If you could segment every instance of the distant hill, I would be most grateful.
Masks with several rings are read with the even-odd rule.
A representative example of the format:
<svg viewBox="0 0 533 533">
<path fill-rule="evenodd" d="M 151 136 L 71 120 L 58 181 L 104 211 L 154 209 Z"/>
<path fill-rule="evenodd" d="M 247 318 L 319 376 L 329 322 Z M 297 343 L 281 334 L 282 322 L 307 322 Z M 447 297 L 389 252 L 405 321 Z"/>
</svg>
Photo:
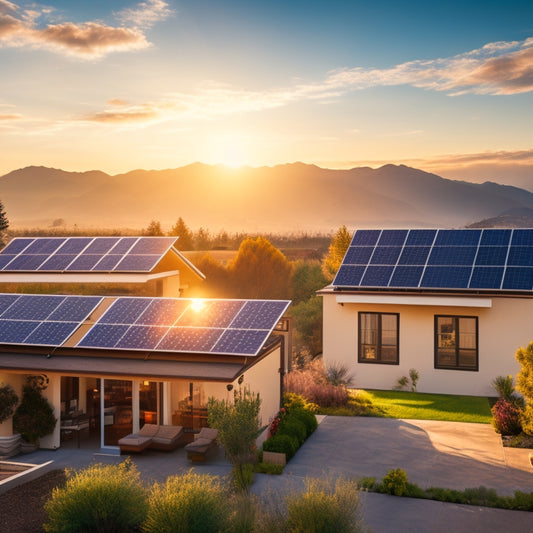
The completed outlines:
<svg viewBox="0 0 533 533">
<path fill-rule="evenodd" d="M 364 167 L 347 170 L 334 170 L 298 163 L 268 167 L 232 169 L 224 166 L 195 163 L 181 168 L 157 171 L 137 170 L 113 176 L 97 171 L 77 173 L 42 167 L 29 167 L 17 170 L 0 177 L 0 196 L 13 228 L 48 227 L 62 218 L 68 226 L 90 227 L 143 228 L 153 219 L 160 221 L 167 231 L 181 216 L 192 229 L 203 227 L 211 230 L 291 232 L 296 231 L 330 231 L 345 223 L 349 228 L 374 226 L 387 227 L 461 227 L 508 212 L 524 209 L 533 209 L 533 193 L 519 188 L 491 183 L 478 184 L 447 179 L 406 166 L 387 165 L 377 169 Z"/>
<path fill-rule="evenodd" d="M 496 217 L 486 219 L 470 225 L 468 226 L 472 228 L 496 228 L 494 227 L 503 228 L 533 228 L 533 209 L 529 208 L 520 208 L 503 213 Z"/>
</svg>

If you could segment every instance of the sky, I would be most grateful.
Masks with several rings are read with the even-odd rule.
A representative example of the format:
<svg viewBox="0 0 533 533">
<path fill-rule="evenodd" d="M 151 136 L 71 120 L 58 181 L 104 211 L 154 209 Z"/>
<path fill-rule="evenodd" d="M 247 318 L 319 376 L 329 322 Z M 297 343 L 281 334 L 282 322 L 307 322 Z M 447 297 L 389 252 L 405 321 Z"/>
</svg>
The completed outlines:
<svg viewBox="0 0 533 533">
<path fill-rule="evenodd" d="M 212 164 L 267 166 L 300 161 L 330 168 L 406 164 L 445 175 L 480 171 L 497 176 L 508 166 L 530 172 L 533 164 L 533 1 L 433 1 L 385 0 L 359 1 L 145 0 L 140 2 L 119 0 L 58 0 L 42 3 L 19 0 L 0 0 L 0 175 L 34 164 L 74 171 L 97 169 L 114 175 L 138 168 L 151 169 L 177 168 L 197 161 Z"/>
</svg>

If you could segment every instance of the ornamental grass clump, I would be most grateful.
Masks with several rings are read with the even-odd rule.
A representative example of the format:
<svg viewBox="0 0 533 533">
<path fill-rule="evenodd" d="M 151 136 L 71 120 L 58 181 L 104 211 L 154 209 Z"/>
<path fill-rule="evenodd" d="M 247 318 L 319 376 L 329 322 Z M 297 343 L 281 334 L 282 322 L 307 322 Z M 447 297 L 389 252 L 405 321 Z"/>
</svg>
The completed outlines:
<svg viewBox="0 0 533 533">
<path fill-rule="evenodd" d="M 359 493 L 356 481 L 340 479 L 333 483 L 327 480 L 313 479 L 307 479 L 304 493 L 290 495 L 287 499 L 287 510 L 286 531 L 293 532 L 320 533 L 356 533 L 363 530 L 359 504 Z"/>
<path fill-rule="evenodd" d="M 170 476 L 164 484 L 155 483 L 152 488 L 149 499 L 149 509 L 147 518 L 143 526 L 143 531 L 150 533 L 215 533 L 231 531 L 231 522 L 233 510 L 232 500 L 227 488 L 218 477 L 205 474 L 197 474 L 190 470 L 187 474 L 180 476 Z"/>
<path fill-rule="evenodd" d="M 47 533 L 83 533 L 87 532 L 106 533 L 124 533 L 140 531 L 140 526 L 145 519 L 148 508 L 146 493 L 135 465 L 128 459 L 118 465 L 95 464 L 79 472 L 67 470 L 67 480 L 64 487 L 54 489 L 51 497 L 44 505 L 49 520 L 42 526 Z"/>
</svg>

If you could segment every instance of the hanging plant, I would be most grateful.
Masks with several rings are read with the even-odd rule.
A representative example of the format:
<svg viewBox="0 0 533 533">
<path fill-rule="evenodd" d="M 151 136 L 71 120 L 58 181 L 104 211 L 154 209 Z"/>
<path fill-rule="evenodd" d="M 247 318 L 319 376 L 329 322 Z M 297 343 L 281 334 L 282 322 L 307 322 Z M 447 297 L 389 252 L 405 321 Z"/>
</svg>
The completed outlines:
<svg viewBox="0 0 533 533">
<path fill-rule="evenodd" d="M 11 385 L 2 383 L 0 386 L 0 423 L 1 423 L 10 418 L 13 414 L 15 410 L 15 407 L 18 402 L 18 397 Z"/>
<path fill-rule="evenodd" d="M 46 387 L 43 383 L 42 378 L 36 379 L 36 376 L 29 376 L 23 388 L 22 400 L 13 417 L 13 427 L 16 432 L 20 433 L 23 439 L 28 442 L 34 444 L 38 444 L 40 438 L 50 434 L 55 428 L 57 421 L 55 417 L 51 406 L 41 393 Z"/>
</svg>

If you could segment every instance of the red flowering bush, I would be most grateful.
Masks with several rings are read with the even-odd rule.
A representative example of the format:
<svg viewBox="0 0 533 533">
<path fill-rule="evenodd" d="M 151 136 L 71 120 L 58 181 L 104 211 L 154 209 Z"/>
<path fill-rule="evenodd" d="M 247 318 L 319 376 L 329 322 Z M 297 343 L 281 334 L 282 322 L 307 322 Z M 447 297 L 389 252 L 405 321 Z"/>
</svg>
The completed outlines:
<svg viewBox="0 0 533 533">
<path fill-rule="evenodd" d="M 286 413 L 287 412 L 285 408 L 282 408 L 278 413 L 272 420 L 270 423 L 269 430 L 269 436 L 272 437 L 272 436 L 276 435 L 279 426 L 282 419 Z"/>
<path fill-rule="evenodd" d="M 515 405 L 504 398 L 500 398 L 492 408 L 491 410 L 493 418 L 492 419 L 492 423 L 496 431 L 497 432 L 503 435 L 516 435 L 520 434 L 522 430 L 520 418 L 520 409 Z"/>
</svg>

